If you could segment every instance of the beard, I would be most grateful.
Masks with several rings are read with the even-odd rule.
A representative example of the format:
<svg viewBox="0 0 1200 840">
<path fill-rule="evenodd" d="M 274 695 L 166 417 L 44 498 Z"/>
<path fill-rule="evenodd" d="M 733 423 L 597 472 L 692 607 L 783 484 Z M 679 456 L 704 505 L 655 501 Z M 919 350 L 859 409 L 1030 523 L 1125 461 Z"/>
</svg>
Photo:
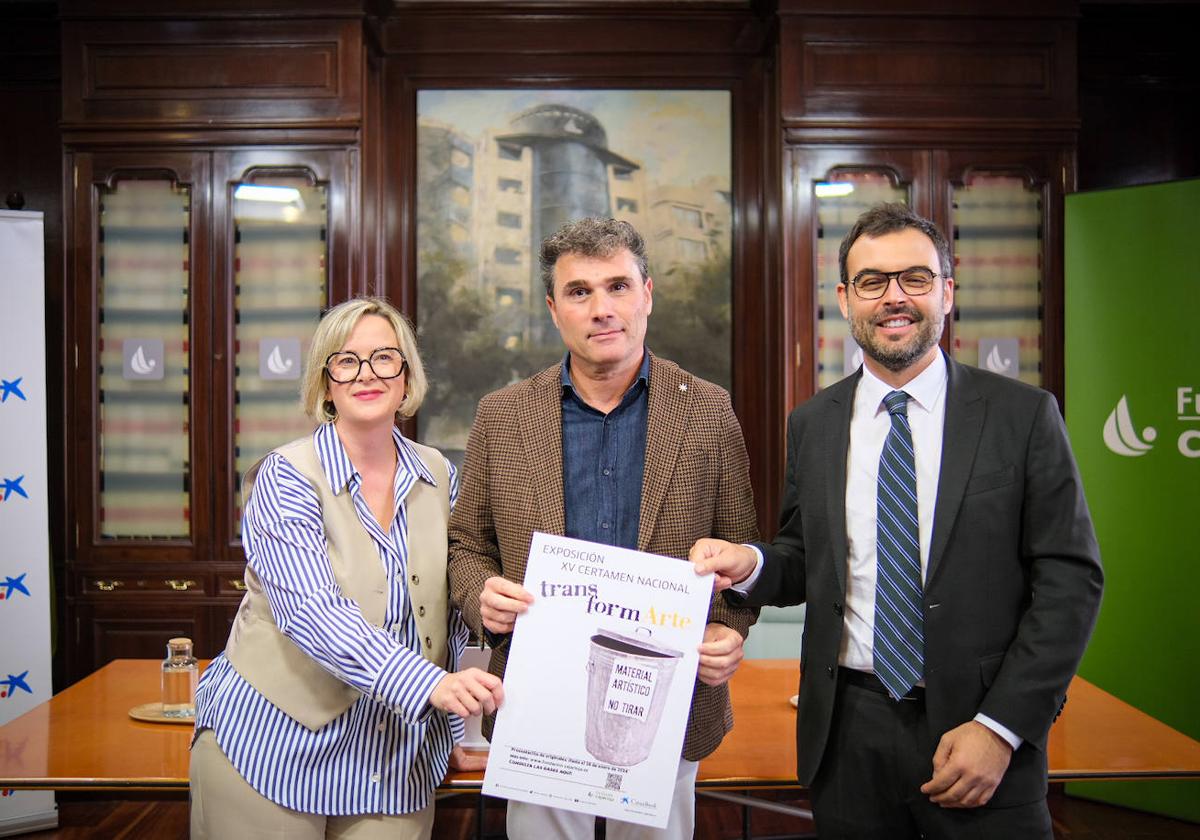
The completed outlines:
<svg viewBox="0 0 1200 840">
<path fill-rule="evenodd" d="M 923 357 L 940 340 L 944 326 L 944 313 L 934 313 L 935 317 L 927 317 L 914 307 L 902 306 L 884 310 L 871 317 L 849 317 L 849 325 L 852 336 L 862 349 L 865 355 L 878 363 L 886 369 L 895 373 L 906 369 Z M 874 329 L 879 323 L 900 315 L 905 315 L 912 319 L 916 332 L 906 339 L 895 341 L 877 337 Z"/>
</svg>

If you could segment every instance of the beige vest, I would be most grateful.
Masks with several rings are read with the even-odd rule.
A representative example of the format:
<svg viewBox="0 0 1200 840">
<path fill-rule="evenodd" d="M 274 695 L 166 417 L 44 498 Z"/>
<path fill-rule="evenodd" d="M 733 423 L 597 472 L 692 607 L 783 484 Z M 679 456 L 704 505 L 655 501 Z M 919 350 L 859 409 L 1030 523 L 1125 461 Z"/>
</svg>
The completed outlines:
<svg viewBox="0 0 1200 840">
<path fill-rule="evenodd" d="M 240 675 L 257 691 L 301 725 L 316 731 L 346 711 L 362 694 L 327 671 L 283 634 L 276 624 L 260 582 L 250 567 L 244 572 L 247 589 L 232 626 L 224 654 Z M 437 450 L 410 442 L 436 481 L 436 488 L 418 478 L 405 499 L 408 525 L 408 594 L 421 640 L 421 654 L 427 659 L 445 668 L 447 657 L 448 596 L 446 567 L 449 506 L 449 474 L 444 460 Z M 335 578 L 343 594 L 357 604 L 368 623 L 382 627 L 387 600 L 386 576 L 376 545 L 358 519 L 350 492 L 344 490 L 335 497 L 320 463 L 312 435 L 274 450 L 310 482 L 320 501 L 329 558 Z M 243 485 L 243 503 L 249 499 L 261 460 L 247 472 Z"/>
</svg>

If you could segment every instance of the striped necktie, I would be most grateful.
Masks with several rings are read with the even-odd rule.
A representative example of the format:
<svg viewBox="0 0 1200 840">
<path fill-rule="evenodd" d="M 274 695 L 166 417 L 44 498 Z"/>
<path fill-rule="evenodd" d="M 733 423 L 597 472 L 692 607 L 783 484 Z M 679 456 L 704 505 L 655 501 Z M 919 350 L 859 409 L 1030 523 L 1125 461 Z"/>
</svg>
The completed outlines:
<svg viewBox="0 0 1200 840">
<path fill-rule="evenodd" d="M 922 677 L 924 652 L 918 511 L 914 452 L 907 412 L 908 393 L 893 390 L 883 399 L 890 416 L 891 426 L 880 457 L 877 494 L 877 579 L 876 583 L 873 658 L 876 673 L 894 699 L 904 697 Z"/>
</svg>

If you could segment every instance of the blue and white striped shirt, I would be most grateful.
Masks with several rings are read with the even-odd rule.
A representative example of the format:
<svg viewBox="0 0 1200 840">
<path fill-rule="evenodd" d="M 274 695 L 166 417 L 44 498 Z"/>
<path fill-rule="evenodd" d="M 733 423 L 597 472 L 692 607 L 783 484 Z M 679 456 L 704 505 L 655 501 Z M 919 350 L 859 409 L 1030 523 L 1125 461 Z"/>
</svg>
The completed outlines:
<svg viewBox="0 0 1200 840">
<path fill-rule="evenodd" d="M 394 431 L 398 460 L 394 481 L 395 516 L 387 534 L 377 523 L 360 491 L 362 478 L 351 463 L 332 424 L 322 425 L 313 433 L 317 454 L 333 493 L 350 491 L 360 522 L 375 542 L 387 576 L 389 594 L 382 628 L 368 624 L 357 605 L 340 593 L 328 557 L 319 500 L 308 481 L 276 452 L 264 460 L 244 515 L 243 540 L 248 564 L 260 580 L 278 627 L 324 668 L 364 694 L 343 714 L 314 733 L 288 716 L 248 685 L 222 654 L 205 671 L 198 686 L 196 729 L 213 728 L 219 746 L 245 780 L 265 798 L 293 810 L 324 815 L 401 814 L 423 809 L 447 770 L 449 750 L 463 737 L 463 721 L 429 706 L 429 695 L 446 672 L 421 656 L 418 632 L 405 585 L 408 547 L 406 496 L 417 480 L 437 484 L 407 440 Z M 469 633 L 456 610 L 450 609 L 448 670 L 455 671 Z M 452 507 L 458 495 L 458 472 L 447 460 Z"/>
</svg>

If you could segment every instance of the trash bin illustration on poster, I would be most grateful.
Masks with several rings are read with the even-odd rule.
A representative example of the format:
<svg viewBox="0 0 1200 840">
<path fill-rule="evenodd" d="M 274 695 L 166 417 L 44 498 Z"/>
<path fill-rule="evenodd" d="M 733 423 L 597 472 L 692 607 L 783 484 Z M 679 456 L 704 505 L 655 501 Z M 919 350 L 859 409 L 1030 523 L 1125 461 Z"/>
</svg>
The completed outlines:
<svg viewBox="0 0 1200 840">
<path fill-rule="evenodd" d="M 682 657 L 682 652 L 599 628 L 591 638 L 591 651 L 588 662 L 588 688 L 586 746 L 588 752 L 598 760 L 624 766 L 632 766 L 646 760 L 653 746 L 676 665 Z"/>
<path fill-rule="evenodd" d="M 483 793 L 658 827 L 666 825 L 689 712 L 712 586 L 712 576 L 697 577 L 687 561 L 538 533 L 533 537 L 524 584 L 536 601 L 518 621 L 511 641 L 505 680 L 505 703 L 497 717 Z"/>
</svg>

